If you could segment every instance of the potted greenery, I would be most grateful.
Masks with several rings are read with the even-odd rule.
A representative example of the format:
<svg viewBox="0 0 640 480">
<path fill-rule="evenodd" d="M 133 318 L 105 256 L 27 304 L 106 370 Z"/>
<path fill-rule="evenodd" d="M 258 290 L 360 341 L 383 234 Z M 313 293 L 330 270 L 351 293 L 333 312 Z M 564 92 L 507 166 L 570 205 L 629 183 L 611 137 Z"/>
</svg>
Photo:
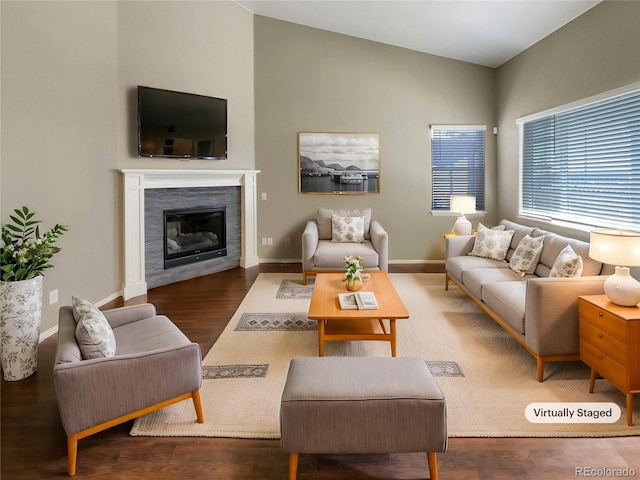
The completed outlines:
<svg viewBox="0 0 640 480">
<path fill-rule="evenodd" d="M 364 259 L 360 256 L 356 256 L 350 255 L 343 258 L 347 269 L 344 276 L 346 284 L 346 288 L 351 291 L 359 291 L 362 287 L 362 281 L 361 272 L 362 268 L 361 263 Z"/>
<path fill-rule="evenodd" d="M 21 380 L 33 374 L 37 368 L 37 353 L 40 331 L 40 325 L 42 310 L 42 278 L 44 270 L 54 266 L 50 263 L 51 257 L 61 249 L 54 245 L 61 235 L 68 230 L 66 226 L 57 224 L 52 228 L 41 235 L 38 225 L 40 221 L 33 219 L 34 215 L 27 207 L 14 210 L 14 215 L 9 216 L 12 222 L 2 226 L 2 244 L 0 248 L 0 298 L 2 302 L 0 329 L 0 356 L 4 379 L 8 381 Z"/>
</svg>

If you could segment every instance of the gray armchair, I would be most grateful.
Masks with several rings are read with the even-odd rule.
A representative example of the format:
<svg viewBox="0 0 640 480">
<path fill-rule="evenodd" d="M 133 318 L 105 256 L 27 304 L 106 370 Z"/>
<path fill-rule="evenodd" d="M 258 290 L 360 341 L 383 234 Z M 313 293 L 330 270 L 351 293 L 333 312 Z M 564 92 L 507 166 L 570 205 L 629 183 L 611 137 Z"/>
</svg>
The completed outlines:
<svg viewBox="0 0 640 480">
<path fill-rule="evenodd" d="M 113 330 L 116 346 L 115 355 L 104 358 L 83 359 L 76 335 L 76 323 L 71 306 L 62 307 L 59 312 L 58 342 L 54 370 L 54 383 L 62 422 L 67 438 L 69 475 L 75 475 L 78 440 L 119 424 L 185 399 L 192 398 L 198 423 L 204 422 L 199 392 L 202 377 L 201 357 L 199 345 L 190 341 L 167 317 L 156 314 L 155 306 L 148 304 L 113 309 L 102 312 Z"/>
<path fill-rule="evenodd" d="M 308 221 L 302 235 L 302 258 L 303 284 L 306 284 L 307 276 L 323 271 L 345 271 L 344 257 L 350 255 L 360 255 L 363 259 L 363 266 L 365 270 L 388 270 L 388 235 L 378 221 L 371 219 L 371 209 L 347 210 L 337 210 L 322 208 L 318 208 L 316 219 Z M 332 230 L 332 214 L 341 217 L 364 217 L 364 241 L 358 242 L 331 241 L 335 234 Z"/>
</svg>

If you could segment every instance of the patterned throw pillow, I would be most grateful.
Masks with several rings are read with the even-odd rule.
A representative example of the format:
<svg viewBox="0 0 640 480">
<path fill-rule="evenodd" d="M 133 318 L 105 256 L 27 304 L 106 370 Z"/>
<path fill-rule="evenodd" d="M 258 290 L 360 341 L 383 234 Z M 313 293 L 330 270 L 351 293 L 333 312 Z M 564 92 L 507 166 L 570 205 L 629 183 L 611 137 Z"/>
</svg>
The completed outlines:
<svg viewBox="0 0 640 480">
<path fill-rule="evenodd" d="M 544 236 L 533 238 L 526 234 L 525 236 L 518 245 L 510 261 L 510 268 L 514 271 L 522 276 L 534 273 L 541 255 L 543 247 Z"/>
<path fill-rule="evenodd" d="M 501 261 L 505 260 L 514 232 L 513 230 L 502 231 L 490 229 L 479 223 L 477 233 L 472 251 L 467 254 L 469 255 L 493 259 Z"/>
<path fill-rule="evenodd" d="M 332 215 L 332 237 L 331 241 L 334 243 L 360 243 L 364 241 L 364 232 L 365 218 L 364 216 L 352 217 L 343 217 L 336 215 Z"/>
<path fill-rule="evenodd" d="M 76 329 L 76 339 L 84 359 L 100 358 L 111 357 L 115 355 L 116 346 L 115 337 L 112 329 L 106 318 L 100 310 L 90 303 L 76 297 L 72 297 L 72 302 L 74 309 L 74 317 L 77 309 L 79 316 L 78 323 Z"/>
<path fill-rule="evenodd" d="M 571 246 L 567 245 L 560 253 L 556 259 L 550 271 L 549 277 L 577 277 L 581 276 L 583 268 L 583 262 L 581 257 L 575 253 Z"/>
</svg>

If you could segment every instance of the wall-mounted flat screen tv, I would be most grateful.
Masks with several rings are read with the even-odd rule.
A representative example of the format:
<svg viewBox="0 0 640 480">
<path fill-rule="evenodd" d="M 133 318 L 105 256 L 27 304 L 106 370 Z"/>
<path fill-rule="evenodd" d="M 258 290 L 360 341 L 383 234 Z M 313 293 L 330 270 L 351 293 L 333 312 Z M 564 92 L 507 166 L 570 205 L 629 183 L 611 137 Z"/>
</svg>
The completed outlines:
<svg viewBox="0 0 640 480">
<path fill-rule="evenodd" d="M 161 157 L 185 159 L 205 159 L 214 160 L 227 158 L 227 99 L 160 89 L 142 86 L 138 86 L 138 155 L 142 157 Z"/>
</svg>

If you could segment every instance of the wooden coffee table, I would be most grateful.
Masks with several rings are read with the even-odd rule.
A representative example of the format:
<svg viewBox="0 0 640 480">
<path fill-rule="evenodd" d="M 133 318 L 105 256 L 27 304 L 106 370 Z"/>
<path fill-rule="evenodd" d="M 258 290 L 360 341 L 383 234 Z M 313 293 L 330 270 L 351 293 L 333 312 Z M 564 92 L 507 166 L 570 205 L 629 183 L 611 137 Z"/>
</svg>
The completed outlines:
<svg viewBox="0 0 640 480">
<path fill-rule="evenodd" d="M 338 293 L 347 293 L 343 273 L 317 273 L 307 318 L 318 321 L 318 346 L 319 356 L 324 356 L 324 343 L 328 341 L 344 341 L 365 340 L 386 341 L 390 342 L 392 356 L 396 357 L 396 320 L 409 318 L 409 314 L 397 293 L 386 272 L 370 272 L 371 279 L 363 283 L 362 291 L 371 291 L 375 295 L 379 308 L 375 310 L 357 310 L 341 309 L 338 300 Z M 388 320 L 388 328 L 383 320 Z"/>
</svg>

